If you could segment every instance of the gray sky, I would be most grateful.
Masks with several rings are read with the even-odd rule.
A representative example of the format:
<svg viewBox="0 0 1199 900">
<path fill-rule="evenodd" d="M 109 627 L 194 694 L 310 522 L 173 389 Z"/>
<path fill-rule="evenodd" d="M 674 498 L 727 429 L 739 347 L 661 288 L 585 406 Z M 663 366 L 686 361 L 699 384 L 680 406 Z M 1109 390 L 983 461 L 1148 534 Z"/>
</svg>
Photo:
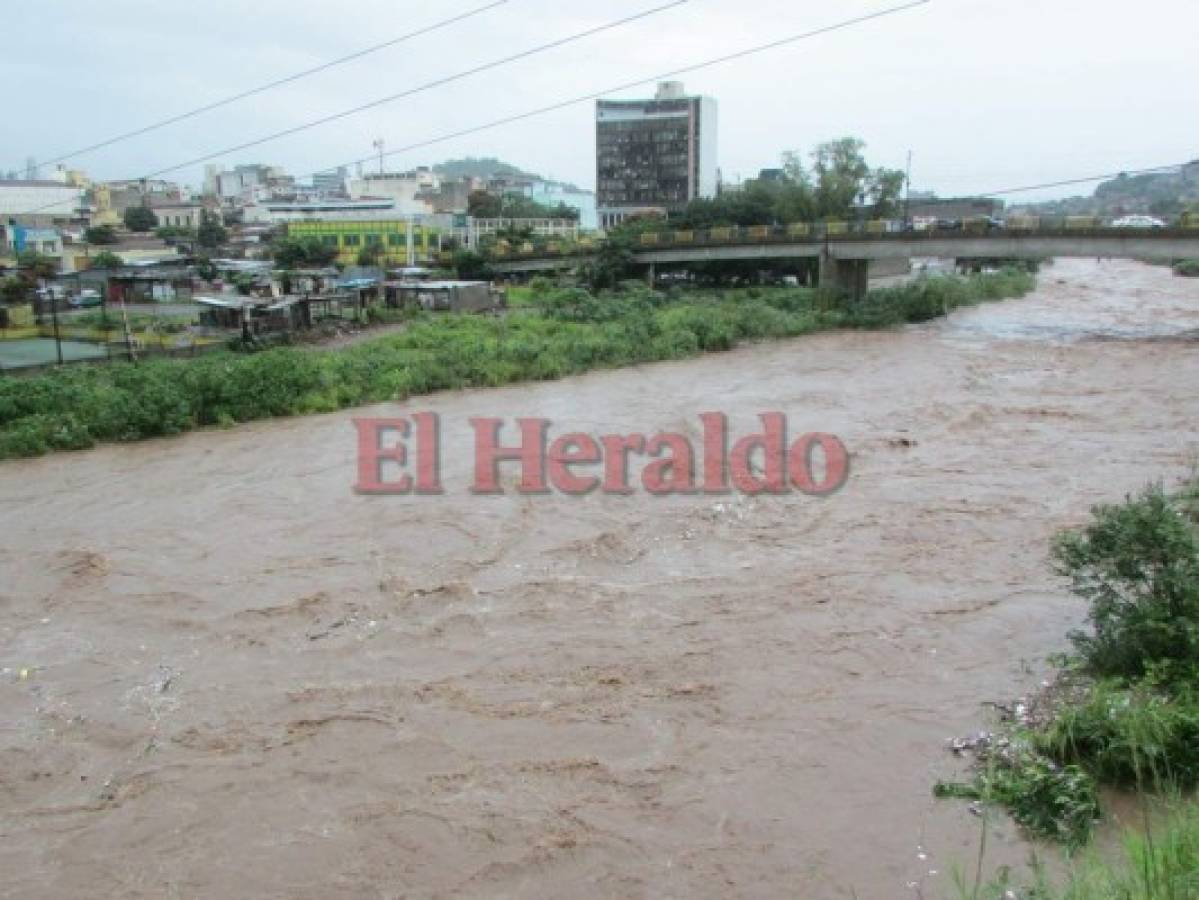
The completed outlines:
<svg viewBox="0 0 1199 900">
<path fill-rule="evenodd" d="M 909 148 L 914 152 L 913 186 L 947 195 L 983 191 L 1199 158 L 1193 109 L 1199 77 L 1199 5 L 1192 0 L 935 0 L 922 8 L 689 75 L 688 91 L 719 99 L 721 163 L 726 179 L 751 176 L 789 149 L 807 150 L 820 141 L 849 134 L 864 138 L 871 163 L 902 168 Z M 486 4 L 486 0 L 443 0 L 433 3 L 363 0 L 340 6 L 325 0 L 45 0 L 6 5 L 0 37 L 0 80 L 5 86 L 0 131 L 0 169 L 21 168 L 27 155 L 41 161 Z M 694 0 L 654 17 L 515 64 L 219 160 L 279 164 L 298 175 L 369 155 L 375 137 L 397 147 L 895 5 L 884 0 Z M 506 5 L 428 36 L 174 126 L 73 160 L 68 164 L 101 179 L 131 178 L 386 95 L 654 6 L 665 0 L 510 0 Z M 464 155 L 495 156 L 556 178 L 594 187 L 593 104 L 582 105 L 392 158 L 388 168 L 399 169 Z M 168 176 L 199 185 L 200 165 Z M 1080 192 L 1072 189 L 1024 195 L 1021 199 Z"/>
</svg>

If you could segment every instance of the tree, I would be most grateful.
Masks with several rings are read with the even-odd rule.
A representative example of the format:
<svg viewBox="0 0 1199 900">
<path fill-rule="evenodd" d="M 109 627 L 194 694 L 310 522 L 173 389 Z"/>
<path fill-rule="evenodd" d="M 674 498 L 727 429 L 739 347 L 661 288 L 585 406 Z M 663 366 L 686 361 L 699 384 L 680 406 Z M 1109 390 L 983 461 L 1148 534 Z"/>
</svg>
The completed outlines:
<svg viewBox="0 0 1199 900">
<path fill-rule="evenodd" d="M 901 199 L 908 178 L 903 170 L 880 168 L 873 171 L 866 195 L 873 207 L 872 214 L 874 218 L 880 219 L 893 218 L 901 212 Z"/>
<path fill-rule="evenodd" d="M 501 217 L 503 213 L 503 198 L 482 190 L 471 191 L 468 200 L 468 215 L 477 218 L 491 219 Z"/>
<path fill-rule="evenodd" d="M 201 215 L 201 223 L 197 231 L 197 242 L 200 246 L 211 249 L 218 247 L 226 242 L 228 235 L 227 231 L 221 224 L 219 218 L 204 209 Z"/>
<path fill-rule="evenodd" d="M 49 278 L 57 273 L 59 266 L 59 260 L 31 251 L 26 251 L 18 255 L 18 269 L 20 274 L 33 280 Z"/>
<path fill-rule="evenodd" d="M 216 267 L 210 259 L 206 257 L 202 257 L 197 260 L 195 267 L 196 274 L 205 281 L 210 282 L 214 281 L 217 277 L 219 273 Z"/>
<path fill-rule="evenodd" d="M 16 305 L 24 303 L 28 298 L 30 287 L 29 283 L 20 277 L 11 277 L 0 281 L 0 301 L 7 305 Z"/>
<path fill-rule="evenodd" d="M 810 155 L 813 164 L 808 169 L 800 152 L 790 151 L 783 154 L 783 175 L 749 181 L 739 190 L 726 192 L 715 198 L 694 201 L 680 214 L 672 216 L 672 223 L 681 228 L 708 228 L 722 226 L 785 225 L 815 221 L 819 219 L 848 220 L 866 205 L 872 218 L 887 218 L 897 214 L 906 179 L 903 172 L 886 168 L 872 169 L 863 157 L 864 143 L 853 137 L 820 144 Z"/>
<path fill-rule="evenodd" d="M 812 153 L 812 171 L 816 197 L 817 215 L 821 217 L 845 219 L 849 217 L 856 203 L 864 198 L 872 172 L 863 155 L 864 142 L 855 138 L 843 138 L 819 145 Z"/>
<path fill-rule="evenodd" d="M 315 236 L 305 238 L 285 238 L 276 242 L 272 248 L 272 254 L 276 262 L 283 268 L 299 268 L 307 266 L 321 267 L 330 265 L 337 257 L 336 247 L 327 246 Z"/>
<path fill-rule="evenodd" d="M 357 266 L 370 267 L 377 266 L 383 254 L 383 248 L 377 244 L 369 244 L 360 250 L 357 256 Z"/>
<path fill-rule="evenodd" d="M 124 213 L 124 221 L 126 228 L 133 232 L 140 233 L 146 233 L 157 227 L 159 223 L 158 216 L 148 207 L 139 205 L 127 208 Z"/>
<path fill-rule="evenodd" d="M 99 245 L 113 245 L 119 243 L 119 238 L 114 228 L 110 225 L 103 225 L 95 227 L 88 228 L 85 233 L 85 238 L 88 243 Z"/>
<path fill-rule="evenodd" d="M 92 269 L 109 270 L 119 268 L 124 265 L 123 261 L 120 257 L 113 253 L 108 251 L 103 251 L 93 258 L 91 265 Z"/>
<path fill-rule="evenodd" d="M 484 257 L 470 250 L 460 250 L 453 256 L 453 266 L 459 278 L 471 280 L 489 280 L 492 273 L 489 265 Z"/>
<path fill-rule="evenodd" d="M 601 244 L 594 260 L 586 268 L 584 276 L 593 291 L 616 288 L 630 273 L 633 262 L 633 229 L 622 229 L 610 233 L 607 239 Z"/>
</svg>

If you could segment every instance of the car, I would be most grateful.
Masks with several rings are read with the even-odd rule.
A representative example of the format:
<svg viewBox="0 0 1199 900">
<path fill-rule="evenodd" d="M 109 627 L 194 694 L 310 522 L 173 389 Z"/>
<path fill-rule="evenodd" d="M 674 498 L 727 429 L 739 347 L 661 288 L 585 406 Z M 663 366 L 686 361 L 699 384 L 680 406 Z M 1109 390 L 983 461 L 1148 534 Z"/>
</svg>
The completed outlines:
<svg viewBox="0 0 1199 900">
<path fill-rule="evenodd" d="M 82 289 L 79 294 L 71 297 L 69 302 L 72 307 L 79 308 L 83 308 L 99 306 L 102 300 L 100 293 L 96 290 L 92 289 Z"/>
<path fill-rule="evenodd" d="M 1144 215 L 1128 215 L 1116 219 L 1111 223 L 1113 228 L 1140 229 L 1162 229 L 1166 227 L 1166 223 L 1160 219 L 1152 216 Z"/>
</svg>

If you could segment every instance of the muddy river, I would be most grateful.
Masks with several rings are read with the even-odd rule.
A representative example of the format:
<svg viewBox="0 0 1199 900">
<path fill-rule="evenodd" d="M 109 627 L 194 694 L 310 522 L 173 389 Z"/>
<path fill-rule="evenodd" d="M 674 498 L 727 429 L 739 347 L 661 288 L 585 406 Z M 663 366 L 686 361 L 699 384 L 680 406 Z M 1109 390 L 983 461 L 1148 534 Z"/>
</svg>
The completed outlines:
<svg viewBox="0 0 1199 900">
<path fill-rule="evenodd" d="M 1083 521 L 1091 504 L 1188 471 L 1199 452 L 1199 282 L 1135 263 L 1060 262 L 1044 271 L 1034 296 L 957 313 L 947 321 L 891 333 L 836 333 L 559 382 L 425 397 L 410 405 L 283 421 L 0 466 L 0 895 L 8 897 L 724 897 L 945 897 L 955 865 L 973 871 L 981 824 L 962 803 L 932 800 L 932 782 L 962 770 L 944 743 L 987 724 L 987 707 L 1035 687 L 1084 610 L 1047 568 L 1047 541 L 1056 528 Z M 516 495 L 517 469 L 502 468 L 503 496 L 473 496 L 472 416 L 551 418 L 555 433 L 699 432 L 699 413 L 724 410 L 741 436 L 767 411 L 785 411 L 793 430 L 839 434 L 853 454 L 849 483 L 835 496 Z M 424 411 L 441 415 L 443 496 L 358 496 L 353 417 Z M 1030 848 L 1002 821 L 989 839 L 989 864 L 1021 863 Z"/>
</svg>

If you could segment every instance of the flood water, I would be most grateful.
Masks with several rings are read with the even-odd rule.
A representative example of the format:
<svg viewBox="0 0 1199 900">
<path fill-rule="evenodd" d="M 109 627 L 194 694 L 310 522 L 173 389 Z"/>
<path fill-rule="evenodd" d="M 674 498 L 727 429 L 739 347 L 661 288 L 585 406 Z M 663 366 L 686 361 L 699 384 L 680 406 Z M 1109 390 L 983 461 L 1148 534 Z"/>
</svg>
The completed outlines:
<svg viewBox="0 0 1199 900">
<path fill-rule="evenodd" d="M 1085 520 L 1089 507 L 1155 480 L 1182 478 L 1199 453 L 1199 281 L 1129 262 L 1062 261 L 1044 270 L 1035 296 L 959 312 L 946 321 L 890 333 L 836 333 L 557 382 L 419 398 L 409 405 L 282 421 L 0 466 L 0 895 L 8 897 L 595 897 L 931 898 L 949 895 L 952 868 L 973 871 L 981 824 L 962 803 L 932 800 L 933 781 L 962 772 L 944 742 L 988 725 L 987 701 L 1005 701 L 1036 686 L 1084 610 L 1046 566 L 1052 532 Z M 551 418 L 555 433 L 698 432 L 700 412 L 726 411 L 738 436 L 769 410 L 787 412 L 792 430 L 837 433 L 854 453 L 850 482 L 835 496 L 516 496 L 516 469 L 504 468 L 505 496 L 472 496 L 471 416 Z M 423 411 L 441 414 L 443 497 L 357 496 L 354 417 Z M 1029 848 L 1005 821 L 990 835 L 988 865 L 1023 862 Z"/>
</svg>

